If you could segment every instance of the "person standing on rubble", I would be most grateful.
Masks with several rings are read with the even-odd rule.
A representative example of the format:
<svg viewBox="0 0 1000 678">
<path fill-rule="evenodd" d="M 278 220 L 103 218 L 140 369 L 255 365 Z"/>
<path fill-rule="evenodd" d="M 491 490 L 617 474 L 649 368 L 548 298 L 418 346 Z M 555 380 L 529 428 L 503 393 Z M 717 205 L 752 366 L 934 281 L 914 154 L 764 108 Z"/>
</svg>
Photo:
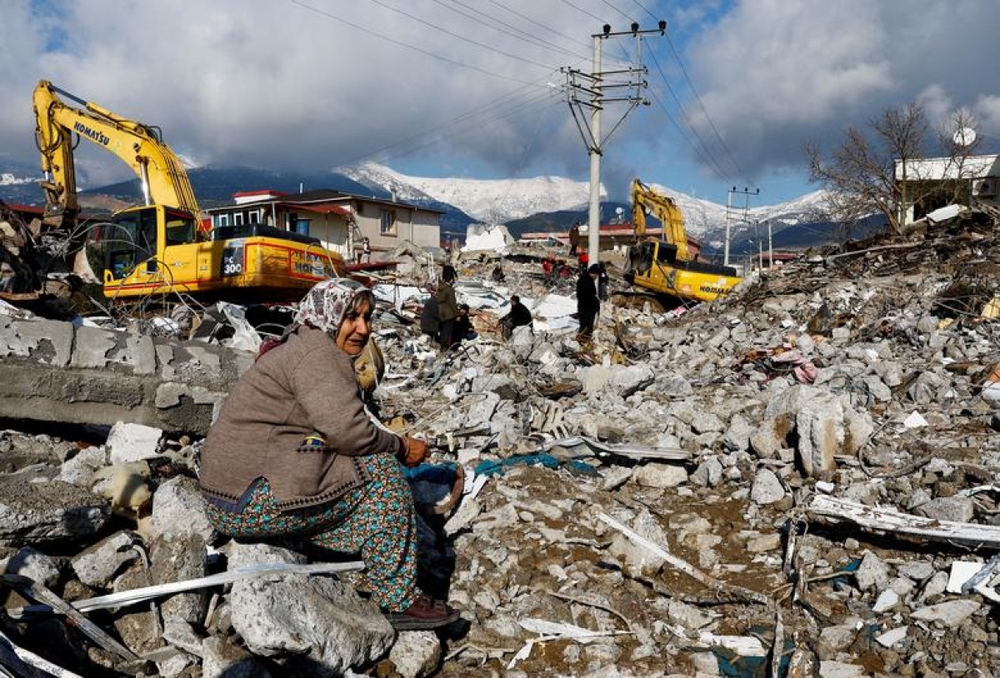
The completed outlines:
<svg viewBox="0 0 1000 678">
<path fill-rule="evenodd" d="M 577 280 L 576 288 L 577 302 L 577 311 L 580 327 L 577 339 L 581 343 L 590 339 L 601 304 L 596 282 L 600 272 L 600 264 L 593 264 L 581 272 Z"/>
<path fill-rule="evenodd" d="M 375 301 L 372 291 L 349 279 L 328 279 L 317 284 L 308 292 L 280 343 L 266 352 L 242 375 L 224 403 L 203 444 L 199 482 L 209 520 L 218 531 L 233 538 L 257 540 L 300 538 L 331 551 L 361 553 L 371 596 L 396 629 L 427 629 L 443 626 L 457 620 L 458 612 L 416 590 L 416 533 L 413 497 L 400 463 L 415 468 L 427 455 L 427 445 L 417 439 L 399 436 L 377 422 L 365 409 L 356 379 L 353 362 L 368 344 Z"/>
<path fill-rule="evenodd" d="M 448 264 L 443 267 L 442 280 L 437 287 L 436 298 L 439 323 L 439 342 L 442 350 L 447 351 L 453 343 L 454 324 L 459 312 L 453 283 L 457 276 L 454 268 Z"/>
<path fill-rule="evenodd" d="M 572 257 L 576 255 L 580 239 L 580 227 L 578 222 L 575 222 L 569 232 L 569 251 L 568 256 Z"/>
<path fill-rule="evenodd" d="M 610 277 L 608 273 L 605 264 L 599 261 L 598 265 L 600 270 L 597 278 L 598 294 L 600 300 L 605 302 L 608 298 L 608 294 L 610 281 Z"/>
</svg>

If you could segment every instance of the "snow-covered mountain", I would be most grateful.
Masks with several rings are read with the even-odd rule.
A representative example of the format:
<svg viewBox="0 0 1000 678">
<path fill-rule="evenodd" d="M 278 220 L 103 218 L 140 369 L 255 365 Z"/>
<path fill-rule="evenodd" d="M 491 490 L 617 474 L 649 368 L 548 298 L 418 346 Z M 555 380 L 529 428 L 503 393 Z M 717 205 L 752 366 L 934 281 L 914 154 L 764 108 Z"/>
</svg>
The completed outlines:
<svg viewBox="0 0 1000 678">
<path fill-rule="evenodd" d="M 576 210 L 586 212 L 589 200 L 589 182 L 548 176 L 519 179 L 481 180 L 415 177 L 402 174 L 382 165 L 367 163 L 358 166 L 337 168 L 337 172 L 373 189 L 384 189 L 404 201 L 436 201 L 454 206 L 475 219 L 487 223 L 504 223 L 528 217 L 534 214 Z M 794 200 L 777 205 L 729 209 L 730 228 L 736 231 L 752 229 L 754 224 L 772 223 L 772 227 L 780 228 L 815 221 L 825 202 L 825 192 L 817 191 Z M 652 182 L 651 187 L 674 200 L 685 217 L 686 229 L 692 236 L 713 239 L 721 236 L 727 221 L 727 206 L 691 196 Z M 606 199 L 606 193 L 602 187 L 602 199 Z"/>
<path fill-rule="evenodd" d="M 386 189 L 402 200 L 433 200 L 451 205 L 483 223 L 504 223 L 542 212 L 551 212 L 567 210 L 586 210 L 589 200 L 589 183 L 548 176 L 519 179 L 482 180 L 414 177 L 401 174 L 382 165 L 367 163 L 358 166 L 337 168 L 337 172 L 369 187 Z M 607 196 L 602 186 L 602 199 Z"/>
<path fill-rule="evenodd" d="M 753 237 L 757 228 L 763 235 L 767 233 L 768 224 L 774 233 L 790 227 L 825 221 L 823 214 L 827 201 L 827 193 L 821 190 L 812 192 L 796 199 L 775 205 L 748 207 L 734 205 L 727 209 L 725 205 L 695 198 L 665 186 L 653 183 L 652 188 L 674 200 L 684 216 L 686 229 L 689 234 L 702 239 L 711 247 L 721 247 L 724 241 L 727 222 L 729 226 L 731 239 L 738 240 L 742 235 Z"/>
<path fill-rule="evenodd" d="M 39 177 L 19 177 L 10 172 L 0 173 L 0 186 L 7 186 L 22 185 L 36 183 L 39 181 Z"/>
</svg>

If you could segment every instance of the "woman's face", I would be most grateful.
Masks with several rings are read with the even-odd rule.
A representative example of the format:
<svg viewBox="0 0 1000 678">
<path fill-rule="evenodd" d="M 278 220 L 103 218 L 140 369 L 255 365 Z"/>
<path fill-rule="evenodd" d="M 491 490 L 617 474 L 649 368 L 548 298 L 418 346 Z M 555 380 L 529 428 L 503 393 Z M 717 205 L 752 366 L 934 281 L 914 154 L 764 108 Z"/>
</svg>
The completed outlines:
<svg viewBox="0 0 1000 678">
<path fill-rule="evenodd" d="M 369 302 L 365 301 L 359 304 L 356 310 L 347 313 L 344 317 L 337 333 L 336 344 L 351 357 L 360 355 L 368 341 L 371 331 L 371 323 L 372 309 Z"/>
</svg>

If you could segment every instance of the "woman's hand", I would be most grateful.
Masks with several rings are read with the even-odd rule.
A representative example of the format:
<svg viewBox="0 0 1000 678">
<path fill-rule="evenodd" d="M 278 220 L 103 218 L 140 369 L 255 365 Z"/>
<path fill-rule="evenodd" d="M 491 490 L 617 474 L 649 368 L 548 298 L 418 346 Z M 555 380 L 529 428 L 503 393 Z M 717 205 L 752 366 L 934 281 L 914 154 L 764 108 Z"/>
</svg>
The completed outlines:
<svg viewBox="0 0 1000 678">
<path fill-rule="evenodd" d="M 416 466 L 425 460 L 428 454 L 428 446 L 426 442 L 415 438 L 407 437 L 403 437 L 403 449 L 400 455 L 400 461 L 406 466 L 411 468 Z"/>
</svg>

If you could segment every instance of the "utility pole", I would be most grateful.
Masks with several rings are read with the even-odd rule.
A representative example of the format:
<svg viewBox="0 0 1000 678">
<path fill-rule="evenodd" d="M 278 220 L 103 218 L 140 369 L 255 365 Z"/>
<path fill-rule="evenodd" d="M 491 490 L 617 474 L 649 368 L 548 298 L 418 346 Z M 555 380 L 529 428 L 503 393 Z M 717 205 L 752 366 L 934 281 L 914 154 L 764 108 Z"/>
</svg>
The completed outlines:
<svg viewBox="0 0 1000 678">
<path fill-rule="evenodd" d="M 745 196 L 744 217 L 745 221 L 749 211 L 749 195 L 759 195 L 759 188 L 751 191 L 750 189 L 745 187 L 740 191 L 734 186 L 727 190 L 726 224 L 724 250 L 724 265 L 729 267 L 730 255 L 730 241 L 731 237 L 730 228 L 730 219 L 732 208 L 732 199 L 734 194 L 741 194 Z"/>
<path fill-rule="evenodd" d="M 774 269 L 773 250 L 773 237 L 772 224 L 770 220 L 767 220 L 768 236 L 768 240 L 769 244 L 768 248 L 769 256 L 769 262 L 768 266 L 769 270 Z"/>
<path fill-rule="evenodd" d="M 605 143 L 633 109 L 641 104 L 649 106 L 649 101 L 641 97 L 641 92 L 648 84 L 643 77 L 648 70 L 643 66 L 613 71 L 602 71 L 602 41 L 612 37 L 632 35 L 641 42 L 641 35 L 653 33 L 665 34 L 666 22 L 660 19 L 657 29 L 640 30 L 638 22 L 632 22 L 630 31 L 612 32 L 610 25 L 605 24 L 601 33 L 593 34 L 594 48 L 592 71 L 589 75 L 575 69 L 562 68 L 567 75 L 567 93 L 569 106 L 588 151 L 590 159 L 590 190 L 588 220 L 588 259 L 591 264 L 599 263 L 600 223 L 600 160 Z M 606 103 L 625 102 L 628 107 L 606 136 L 602 137 L 602 111 Z M 625 96 L 611 97 L 605 96 L 605 90 L 625 90 Z M 591 113 L 588 126 L 586 113 L 587 109 Z M 641 77 L 635 81 L 631 79 L 636 73 Z M 628 77 L 622 82 L 623 75 Z"/>
</svg>

